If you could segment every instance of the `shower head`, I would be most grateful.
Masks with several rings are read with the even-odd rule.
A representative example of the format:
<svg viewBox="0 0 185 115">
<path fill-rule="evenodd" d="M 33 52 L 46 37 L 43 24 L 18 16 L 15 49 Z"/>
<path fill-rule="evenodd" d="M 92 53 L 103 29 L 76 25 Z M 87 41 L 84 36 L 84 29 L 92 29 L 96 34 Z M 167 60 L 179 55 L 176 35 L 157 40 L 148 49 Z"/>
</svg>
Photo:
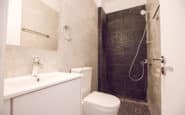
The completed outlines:
<svg viewBox="0 0 185 115">
<path fill-rule="evenodd" d="M 142 16 L 146 15 L 146 10 L 142 9 L 140 12 L 140 13 Z"/>
</svg>

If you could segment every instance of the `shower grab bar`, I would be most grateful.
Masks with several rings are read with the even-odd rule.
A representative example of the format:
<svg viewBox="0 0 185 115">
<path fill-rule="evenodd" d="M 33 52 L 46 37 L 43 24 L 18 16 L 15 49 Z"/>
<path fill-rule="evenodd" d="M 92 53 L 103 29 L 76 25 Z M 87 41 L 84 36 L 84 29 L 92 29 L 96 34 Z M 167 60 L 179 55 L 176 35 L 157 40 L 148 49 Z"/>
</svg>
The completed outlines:
<svg viewBox="0 0 185 115">
<path fill-rule="evenodd" d="M 50 38 L 50 35 L 46 34 L 36 31 L 26 28 L 22 28 L 22 31 L 30 33 L 35 34 L 48 38 Z"/>
<path fill-rule="evenodd" d="M 157 6 L 159 7 L 157 7 L 153 16 L 153 19 L 155 19 L 159 11 L 160 7 L 160 5 Z"/>
</svg>

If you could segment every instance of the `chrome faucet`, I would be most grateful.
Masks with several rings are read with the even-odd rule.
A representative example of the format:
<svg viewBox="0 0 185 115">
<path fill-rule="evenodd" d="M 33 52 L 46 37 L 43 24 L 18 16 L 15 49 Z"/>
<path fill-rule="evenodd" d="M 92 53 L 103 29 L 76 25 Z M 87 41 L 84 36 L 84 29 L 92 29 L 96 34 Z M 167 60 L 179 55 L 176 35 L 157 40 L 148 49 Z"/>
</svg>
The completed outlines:
<svg viewBox="0 0 185 115">
<path fill-rule="evenodd" d="M 36 80 L 38 83 L 40 80 L 38 76 L 39 67 L 40 69 L 42 65 L 42 63 L 41 65 L 40 58 L 38 57 L 33 57 L 33 63 L 32 61 L 33 66 L 32 71 L 32 76 L 37 79 Z"/>
</svg>

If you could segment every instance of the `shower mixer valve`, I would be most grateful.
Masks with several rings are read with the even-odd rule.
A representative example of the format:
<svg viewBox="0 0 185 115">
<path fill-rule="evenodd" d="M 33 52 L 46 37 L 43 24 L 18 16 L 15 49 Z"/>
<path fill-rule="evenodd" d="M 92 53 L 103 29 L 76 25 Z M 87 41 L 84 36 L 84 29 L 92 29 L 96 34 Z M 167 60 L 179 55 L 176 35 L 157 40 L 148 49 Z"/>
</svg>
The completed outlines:
<svg viewBox="0 0 185 115">
<path fill-rule="evenodd" d="M 152 61 L 160 61 L 161 63 L 161 74 L 165 76 L 167 75 L 167 71 L 172 72 L 174 71 L 174 68 L 170 66 L 166 66 L 166 64 L 167 62 L 165 57 L 163 56 L 161 56 L 161 58 L 152 59 Z"/>
<path fill-rule="evenodd" d="M 140 62 L 142 65 L 143 63 L 143 65 L 148 63 L 148 59 L 144 59 L 144 60 Z"/>
</svg>

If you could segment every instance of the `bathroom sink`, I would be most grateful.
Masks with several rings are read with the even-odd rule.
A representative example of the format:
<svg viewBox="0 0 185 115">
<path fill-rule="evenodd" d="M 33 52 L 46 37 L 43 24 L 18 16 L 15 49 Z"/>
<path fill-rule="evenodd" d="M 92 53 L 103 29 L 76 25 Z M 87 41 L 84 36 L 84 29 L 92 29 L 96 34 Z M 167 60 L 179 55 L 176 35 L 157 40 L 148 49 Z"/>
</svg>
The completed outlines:
<svg viewBox="0 0 185 115">
<path fill-rule="evenodd" d="M 4 81 L 4 95 L 5 99 L 7 99 L 21 95 L 37 90 L 55 85 L 66 82 L 72 80 L 77 79 L 81 77 L 81 74 L 70 73 L 58 72 L 54 72 L 50 73 L 38 74 L 39 82 L 36 79 L 36 78 L 30 75 L 25 76 L 21 76 L 13 78 L 6 78 Z"/>
<path fill-rule="evenodd" d="M 37 82 L 37 80 L 34 81 L 36 82 L 39 83 L 48 82 L 46 83 L 54 81 L 59 81 L 69 79 L 74 75 L 76 74 L 69 73 L 55 72 L 54 73 L 50 73 L 40 74 L 38 75 L 39 81 L 40 82 Z"/>
</svg>

